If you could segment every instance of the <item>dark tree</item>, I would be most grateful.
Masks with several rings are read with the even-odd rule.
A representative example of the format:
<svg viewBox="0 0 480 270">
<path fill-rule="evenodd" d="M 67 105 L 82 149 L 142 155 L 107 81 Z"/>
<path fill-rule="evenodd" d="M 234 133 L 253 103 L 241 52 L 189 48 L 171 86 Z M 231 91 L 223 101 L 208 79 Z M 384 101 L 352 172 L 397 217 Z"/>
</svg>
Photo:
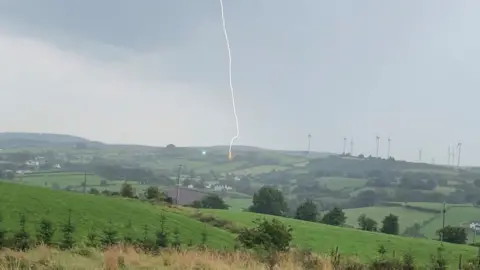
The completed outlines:
<svg viewBox="0 0 480 270">
<path fill-rule="evenodd" d="M 254 195 L 252 201 L 252 205 L 248 208 L 251 212 L 274 215 L 279 216 L 284 216 L 287 212 L 288 209 L 287 204 L 283 195 L 280 191 L 272 187 L 264 186 L 258 190 Z"/>
<path fill-rule="evenodd" d="M 109 221 L 109 223 L 106 229 L 103 230 L 103 234 L 101 240 L 100 238 L 100 242 L 103 247 L 107 247 L 112 246 L 118 243 L 118 237 L 117 239 L 118 232 L 114 227 L 112 221 Z"/>
<path fill-rule="evenodd" d="M 87 236 L 86 246 L 89 247 L 98 247 L 98 238 L 99 236 L 95 228 L 93 226 L 88 233 Z"/>
<path fill-rule="evenodd" d="M 442 236 L 443 234 L 443 240 L 446 242 L 460 244 L 465 244 L 467 240 L 467 233 L 464 227 L 457 227 L 447 226 L 442 229 L 437 230 L 437 235 Z"/>
<path fill-rule="evenodd" d="M 71 220 L 71 214 L 72 212 L 70 208 L 68 211 L 68 218 L 66 223 L 62 226 L 61 230 L 63 234 L 63 239 L 62 239 L 60 244 L 60 248 L 65 249 L 71 249 L 75 243 L 73 238 L 73 234 L 75 230 L 75 228 Z"/>
<path fill-rule="evenodd" d="M 361 230 L 370 231 L 377 231 L 377 222 L 374 220 L 370 218 L 366 217 L 365 213 L 364 215 L 363 213 L 358 219 L 358 224 Z"/>
<path fill-rule="evenodd" d="M 120 193 L 120 194 L 122 197 L 133 198 L 135 194 L 134 190 L 132 186 L 133 185 L 127 184 L 129 183 L 124 183 L 122 186 Z"/>
<path fill-rule="evenodd" d="M 30 236 L 26 229 L 26 219 L 24 214 L 20 214 L 19 227 L 19 231 L 14 234 L 15 246 L 16 249 L 19 250 L 24 251 L 28 249 L 30 245 L 29 246 Z"/>
<path fill-rule="evenodd" d="M 345 214 L 342 209 L 338 208 L 339 207 L 334 207 L 333 209 L 324 215 L 321 221 L 322 221 L 322 223 L 335 226 L 342 226 L 345 224 L 346 218 Z"/>
<path fill-rule="evenodd" d="M 316 204 L 313 201 L 309 199 L 300 205 L 299 205 L 296 211 L 295 216 L 296 219 L 314 222 L 318 221 L 317 220 L 318 212 Z"/>
<path fill-rule="evenodd" d="M 52 244 L 52 240 L 55 232 L 55 229 L 52 222 L 44 218 L 40 221 L 39 226 L 37 229 L 37 240 L 41 243 L 46 245 L 50 245 Z"/>
<path fill-rule="evenodd" d="M 192 207 L 197 208 L 217 209 L 228 209 L 229 207 L 223 200 L 221 197 L 216 194 L 211 194 L 198 201 L 196 201 L 192 203 Z"/>
<path fill-rule="evenodd" d="M 98 189 L 94 188 L 90 188 L 89 193 L 95 195 L 99 195 L 100 193 Z"/>
<path fill-rule="evenodd" d="M 382 222 L 382 227 L 380 231 L 383 233 L 389 234 L 398 235 L 399 231 L 399 225 L 398 216 L 391 214 L 387 215 Z"/>
<path fill-rule="evenodd" d="M 260 248 L 267 251 L 282 252 L 288 251 L 290 247 L 290 243 L 292 239 L 292 228 L 284 224 L 276 219 L 269 220 L 265 219 L 258 219 L 255 221 L 256 227 L 250 229 L 246 228 L 242 229 L 237 238 L 240 244 L 242 244 L 245 248 L 249 249 L 256 248 Z"/>
<path fill-rule="evenodd" d="M 167 230 L 166 232 L 165 227 L 165 223 L 166 219 L 164 215 L 162 213 L 161 220 L 161 226 L 160 231 L 157 231 L 156 234 L 156 244 L 157 248 L 164 248 L 168 247 L 169 242 Z"/>
<path fill-rule="evenodd" d="M 160 198 L 161 197 L 161 193 L 158 187 L 154 186 L 149 186 L 145 192 L 145 197 L 150 200 L 156 200 Z"/>
<path fill-rule="evenodd" d="M 173 231 L 173 235 L 174 241 L 173 239 L 172 245 L 175 249 L 179 250 L 181 245 L 180 237 L 178 228 L 175 228 L 174 233 Z"/>
<path fill-rule="evenodd" d="M 125 230 L 126 232 L 123 238 L 124 242 L 127 244 L 133 244 L 134 240 L 133 235 L 133 228 L 132 221 L 130 220 L 128 220 L 128 222 L 125 227 Z"/>
<path fill-rule="evenodd" d="M 205 246 L 207 242 L 208 236 L 206 227 L 206 225 L 202 231 L 201 236 L 201 245 Z"/>
</svg>

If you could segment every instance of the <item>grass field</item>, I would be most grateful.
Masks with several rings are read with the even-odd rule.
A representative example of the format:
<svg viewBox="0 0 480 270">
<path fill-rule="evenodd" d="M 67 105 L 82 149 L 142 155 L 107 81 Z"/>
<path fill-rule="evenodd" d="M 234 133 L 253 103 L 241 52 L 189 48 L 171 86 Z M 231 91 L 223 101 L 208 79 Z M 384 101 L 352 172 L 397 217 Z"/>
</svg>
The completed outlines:
<svg viewBox="0 0 480 270">
<path fill-rule="evenodd" d="M 472 239 L 473 233 L 469 228 L 470 222 L 475 221 L 480 221 L 480 208 L 469 206 L 462 207 L 460 206 L 449 207 L 445 215 L 445 225 L 457 226 L 461 226 L 466 228 L 469 233 L 469 241 L 473 240 Z M 442 227 L 443 220 L 441 215 L 438 215 L 433 221 L 422 228 L 421 231 L 425 236 L 432 238 L 437 238 L 436 233 L 437 230 Z"/>
<path fill-rule="evenodd" d="M 251 198 L 247 199 L 237 198 L 228 198 L 224 201 L 230 206 L 230 210 L 235 211 L 243 211 L 241 210 L 246 209 L 252 204 L 252 200 Z"/>
<path fill-rule="evenodd" d="M 292 227 L 294 236 L 293 243 L 300 247 L 306 248 L 310 248 L 316 252 L 325 253 L 338 246 L 341 253 L 347 255 L 357 255 L 361 260 L 366 261 L 375 257 L 380 244 L 384 245 L 387 251 L 391 252 L 395 251 L 398 255 L 409 252 L 414 255 L 419 264 L 429 264 L 432 254 L 435 254 L 440 242 L 432 240 L 409 238 L 370 232 L 365 232 L 353 229 L 336 227 L 315 223 L 301 221 L 285 218 L 277 218 Z M 243 212 L 238 212 L 222 210 L 201 210 L 205 213 L 208 213 L 225 220 L 229 220 L 241 225 L 252 226 L 253 222 L 256 218 L 266 217 L 265 215 Z M 476 248 L 465 245 L 458 245 L 445 243 L 445 255 L 448 260 L 453 266 L 461 253 L 464 258 L 476 256 Z"/>
<path fill-rule="evenodd" d="M 85 179 L 85 175 L 82 173 L 45 173 L 43 174 L 27 174 L 23 176 L 17 176 L 16 180 L 24 184 L 39 186 L 46 186 L 50 187 L 56 183 L 60 188 L 64 188 L 68 186 L 79 186 L 83 183 Z M 100 185 L 101 178 L 95 175 L 87 174 L 87 185 Z"/>
<path fill-rule="evenodd" d="M 260 166 L 252 167 L 251 168 L 239 170 L 233 172 L 234 174 L 239 176 L 244 175 L 256 175 L 265 173 L 269 173 L 274 170 L 279 171 L 283 171 L 289 169 L 289 168 L 285 166 L 269 165 L 264 165 Z"/>
<path fill-rule="evenodd" d="M 19 214 L 24 212 L 28 225 L 28 229 L 32 232 L 42 218 L 46 218 L 58 225 L 64 223 L 67 218 L 68 209 L 72 209 L 72 219 L 76 227 L 75 237 L 77 240 L 84 239 L 90 230 L 94 228 L 101 230 L 109 226 L 109 221 L 112 221 L 113 225 L 121 234 L 127 232 L 125 227 L 131 220 L 133 228 L 131 232 L 135 237 L 141 237 L 143 233 L 143 225 L 149 225 L 151 232 L 151 237 L 154 238 L 154 230 L 160 226 L 160 217 L 163 212 L 167 218 L 166 226 L 171 233 L 175 228 L 179 229 L 182 242 L 187 243 L 190 239 L 195 243 L 199 243 L 201 238 L 200 233 L 206 225 L 177 213 L 167 208 L 162 208 L 138 201 L 109 197 L 80 194 L 63 191 L 56 191 L 44 188 L 26 186 L 8 183 L 0 183 L 0 211 L 4 219 L 6 228 L 14 231 L 18 226 Z M 214 247 L 232 247 L 234 236 L 227 232 L 211 226 L 206 226 L 209 237 L 208 244 Z"/>
<path fill-rule="evenodd" d="M 354 178 L 332 177 L 323 177 L 318 179 L 318 180 L 320 184 L 325 184 L 329 189 L 334 190 L 341 190 L 347 188 L 353 188 L 351 189 L 362 187 L 366 184 L 367 180 L 366 179 Z"/>
<path fill-rule="evenodd" d="M 423 212 L 402 207 L 373 206 L 375 207 L 370 207 L 350 209 L 345 209 L 344 211 L 347 217 L 347 224 L 356 227 L 358 227 L 357 221 L 359 216 L 363 214 L 373 219 L 378 222 L 379 226 L 381 226 L 381 222 L 386 215 L 393 214 L 399 217 L 400 233 L 404 231 L 406 227 L 408 227 L 416 223 L 421 223 L 426 220 L 435 216 L 437 214 L 433 213 Z"/>
</svg>

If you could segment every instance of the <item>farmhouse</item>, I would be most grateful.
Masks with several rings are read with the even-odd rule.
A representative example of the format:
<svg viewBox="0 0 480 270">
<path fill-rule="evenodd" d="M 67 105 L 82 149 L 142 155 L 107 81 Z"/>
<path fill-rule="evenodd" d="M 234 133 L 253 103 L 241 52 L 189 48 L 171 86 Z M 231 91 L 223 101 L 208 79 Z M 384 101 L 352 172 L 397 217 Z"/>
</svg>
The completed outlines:
<svg viewBox="0 0 480 270">
<path fill-rule="evenodd" d="M 177 202 L 181 205 L 187 205 L 193 203 L 194 201 L 198 201 L 209 195 L 209 193 L 186 187 L 180 187 L 179 190 L 179 202 Z M 167 195 L 173 199 L 175 201 L 177 194 L 177 188 L 175 187 L 166 191 Z"/>
</svg>

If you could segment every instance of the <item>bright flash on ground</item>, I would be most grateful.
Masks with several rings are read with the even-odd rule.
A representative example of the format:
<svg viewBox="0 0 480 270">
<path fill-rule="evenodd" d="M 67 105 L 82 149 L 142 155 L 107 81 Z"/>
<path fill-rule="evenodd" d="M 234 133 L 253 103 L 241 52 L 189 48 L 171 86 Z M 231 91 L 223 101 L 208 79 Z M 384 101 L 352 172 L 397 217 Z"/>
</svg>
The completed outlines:
<svg viewBox="0 0 480 270">
<path fill-rule="evenodd" d="M 202 151 L 202 155 L 206 155 L 207 152 L 206 151 Z"/>
</svg>

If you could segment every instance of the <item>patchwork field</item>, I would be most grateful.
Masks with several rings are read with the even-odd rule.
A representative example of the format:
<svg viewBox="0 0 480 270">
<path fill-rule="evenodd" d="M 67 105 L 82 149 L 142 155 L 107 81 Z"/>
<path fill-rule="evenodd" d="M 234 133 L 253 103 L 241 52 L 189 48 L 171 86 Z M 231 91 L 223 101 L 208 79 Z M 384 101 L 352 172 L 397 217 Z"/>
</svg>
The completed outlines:
<svg viewBox="0 0 480 270">
<path fill-rule="evenodd" d="M 389 214 L 393 214 L 399 217 L 400 233 L 402 233 L 407 227 L 411 226 L 416 223 L 420 223 L 434 217 L 437 214 L 431 213 L 423 212 L 402 207 L 395 207 L 377 206 L 375 207 L 370 207 L 350 209 L 345 209 L 344 211 L 347 217 L 347 224 L 351 226 L 358 227 L 357 219 L 360 215 L 364 214 L 368 217 L 373 219 L 378 222 L 379 226 L 381 226 L 383 218 Z"/>
</svg>

